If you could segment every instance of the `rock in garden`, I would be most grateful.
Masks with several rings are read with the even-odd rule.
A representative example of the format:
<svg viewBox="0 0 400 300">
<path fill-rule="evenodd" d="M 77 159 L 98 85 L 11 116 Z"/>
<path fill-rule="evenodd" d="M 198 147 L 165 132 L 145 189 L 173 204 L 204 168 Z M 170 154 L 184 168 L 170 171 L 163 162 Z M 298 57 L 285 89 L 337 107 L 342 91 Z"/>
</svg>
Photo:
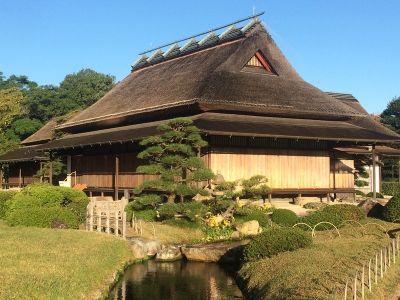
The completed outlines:
<svg viewBox="0 0 400 300">
<path fill-rule="evenodd" d="M 161 250 L 161 242 L 157 240 L 152 240 L 139 237 L 131 237 L 127 238 L 127 240 L 130 245 L 133 252 L 135 255 L 135 251 L 138 255 L 141 254 L 145 254 L 145 256 L 147 256 L 152 257 L 156 255 L 159 250 Z M 136 257 L 139 258 L 143 258 L 144 256 L 140 257 Z"/>
<path fill-rule="evenodd" d="M 190 261 L 214 262 L 229 263 L 234 263 L 239 261 L 244 247 L 249 241 L 247 240 L 243 240 L 239 241 L 219 242 L 214 243 L 193 245 L 189 246 L 182 246 L 181 249 L 183 255 Z"/>
<path fill-rule="evenodd" d="M 240 234 L 242 236 L 256 235 L 260 233 L 261 232 L 261 228 L 258 221 L 256 220 L 252 220 L 243 223 L 236 226 L 236 229 Z"/>
<path fill-rule="evenodd" d="M 384 207 L 378 200 L 372 199 L 367 199 L 362 201 L 361 201 L 358 206 L 366 213 L 368 217 L 375 217 L 379 218 L 382 214 Z"/>
<path fill-rule="evenodd" d="M 156 260 L 159 261 L 174 261 L 182 259 L 182 256 L 180 248 L 176 246 L 167 246 L 157 252 L 156 256 Z"/>
</svg>

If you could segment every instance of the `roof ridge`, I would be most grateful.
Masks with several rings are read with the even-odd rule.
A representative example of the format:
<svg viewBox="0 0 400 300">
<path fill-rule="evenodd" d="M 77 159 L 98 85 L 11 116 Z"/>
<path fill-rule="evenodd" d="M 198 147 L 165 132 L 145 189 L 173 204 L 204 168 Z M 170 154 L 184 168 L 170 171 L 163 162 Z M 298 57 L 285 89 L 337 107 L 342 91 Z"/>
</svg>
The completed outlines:
<svg viewBox="0 0 400 300">
<path fill-rule="evenodd" d="M 131 65 L 131 72 L 150 66 L 192 53 L 229 42 L 247 36 L 257 24 L 261 24 L 261 20 L 257 17 L 265 13 L 263 12 L 256 15 L 243 19 L 237 21 L 190 37 L 169 43 L 139 54 L 141 56 Z M 250 20 L 248 23 L 240 27 L 236 27 L 236 25 L 248 20 Z M 181 46 L 178 44 L 184 42 L 186 42 Z M 198 36 L 202 39 L 197 40 Z M 217 33 L 224 29 L 221 33 Z M 151 52 L 149 56 L 146 55 Z"/>
</svg>

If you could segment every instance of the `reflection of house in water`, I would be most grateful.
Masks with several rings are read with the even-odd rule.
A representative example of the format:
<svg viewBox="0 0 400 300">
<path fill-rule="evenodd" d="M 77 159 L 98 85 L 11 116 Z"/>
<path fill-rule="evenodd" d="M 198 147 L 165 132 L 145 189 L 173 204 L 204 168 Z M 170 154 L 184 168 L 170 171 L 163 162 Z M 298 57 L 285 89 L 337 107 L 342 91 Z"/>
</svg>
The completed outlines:
<svg viewBox="0 0 400 300">
<path fill-rule="evenodd" d="M 195 124 L 202 132 L 209 145 L 201 154 L 207 166 L 215 172 L 219 171 L 226 180 L 236 180 L 258 174 L 267 176 L 273 195 L 311 195 L 328 196 L 340 193 L 354 193 L 354 153 L 336 151 L 338 147 L 371 147 L 398 142 L 400 137 L 371 118 L 356 99 L 348 94 L 326 93 L 304 80 L 289 63 L 268 32 L 256 17 L 243 22 L 215 30 L 144 53 L 132 67 L 132 72 L 96 103 L 57 127 L 58 136 L 37 147 L 41 150 L 65 156 L 68 163 L 68 173 L 76 172 L 76 183 L 87 187 L 85 191 L 90 195 L 109 194 L 117 198 L 121 197 L 125 189 L 131 189 L 150 177 L 135 171 L 140 162 L 135 156 L 141 149 L 138 142 L 142 137 L 157 134 L 156 127 L 170 118 L 186 116 L 192 118 Z"/>
</svg>

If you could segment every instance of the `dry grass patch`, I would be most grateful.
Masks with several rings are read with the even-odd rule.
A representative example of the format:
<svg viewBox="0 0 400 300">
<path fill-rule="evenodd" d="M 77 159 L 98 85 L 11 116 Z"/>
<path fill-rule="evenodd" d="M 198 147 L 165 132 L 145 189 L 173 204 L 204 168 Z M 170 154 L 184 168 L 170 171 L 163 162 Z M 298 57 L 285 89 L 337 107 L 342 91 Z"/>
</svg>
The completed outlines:
<svg viewBox="0 0 400 300">
<path fill-rule="evenodd" d="M 74 230 L 61 230 L 21 227 L 9 227 L 0 222 L 0 299 L 90 299 L 98 297 L 107 290 L 115 272 L 120 269 L 129 261 L 134 259 L 126 242 L 122 240 L 108 235 Z"/>
</svg>

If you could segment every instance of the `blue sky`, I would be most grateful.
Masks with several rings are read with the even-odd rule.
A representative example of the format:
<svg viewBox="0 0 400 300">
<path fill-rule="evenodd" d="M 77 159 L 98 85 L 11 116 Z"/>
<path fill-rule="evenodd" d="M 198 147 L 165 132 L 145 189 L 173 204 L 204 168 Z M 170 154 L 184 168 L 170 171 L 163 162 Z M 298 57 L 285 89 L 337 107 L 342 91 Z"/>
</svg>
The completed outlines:
<svg viewBox="0 0 400 300">
<path fill-rule="evenodd" d="M 303 78 L 323 90 L 353 93 L 370 113 L 380 113 L 394 96 L 400 96 L 400 25 L 399 21 L 400 1 L 394 0 L 377 1 L 371 0 L 291 0 L 260 0 L 240 1 L 230 0 L 174 1 L 64 0 L 0 0 L 0 68 L 7 76 L 11 74 L 24 74 L 41 84 L 58 84 L 67 74 L 87 68 L 114 75 L 120 80 L 129 74 L 131 64 L 141 51 L 227 23 L 252 14 L 253 9 L 266 12 L 262 19 L 278 45 Z"/>
</svg>

